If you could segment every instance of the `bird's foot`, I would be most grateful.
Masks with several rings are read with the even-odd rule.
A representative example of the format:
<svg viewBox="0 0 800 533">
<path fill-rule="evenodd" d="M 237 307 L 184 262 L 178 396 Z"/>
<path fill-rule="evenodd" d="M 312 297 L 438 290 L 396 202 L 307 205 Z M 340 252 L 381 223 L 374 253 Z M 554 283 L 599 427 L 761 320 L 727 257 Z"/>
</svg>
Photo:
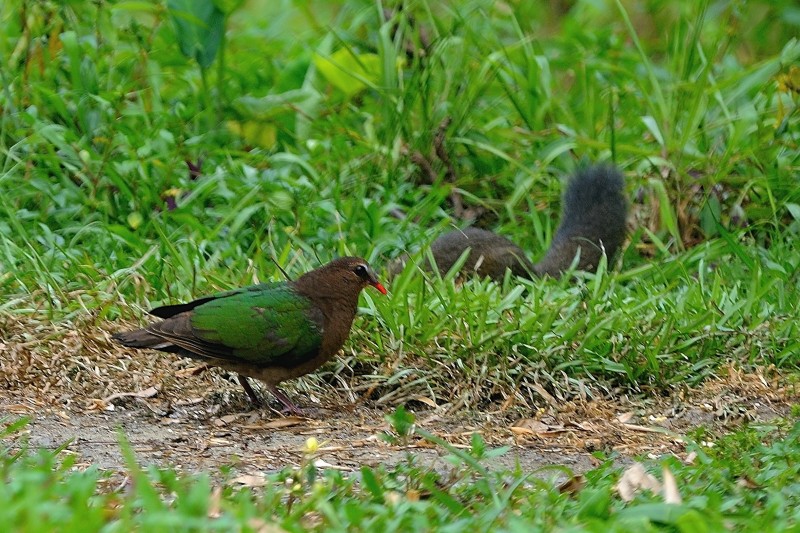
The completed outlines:
<svg viewBox="0 0 800 533">
<path fill-rule="evenodd" d="M 284 406 L 280 411 L 280 414 L 284 416 L 295 416 L 303 418 L 306 418 L 305 410 L 301 408 L 296 406 L 293 408 L 289 408 L 288 406 Z"/>
<path fill-rule="evenodd" d="M 280 410 L 282 414 L 292 414 L 298 416 L 304 416 L 304 411 L 293 403 L 277 386 L 270 384 L 266 384 L 271 393 L 284 405 L 284 409 Z"/>
<path fill-rule="evenodd" d="M 290 414 L 298 416 L 304 416 L 304 411 L 296 405 L 276 386 L 271 384 L 265 383 L 267 388 L 284 407 L 280 412 L 282 415 Z M 262 401 L 255 392 L 245 376 L 241 375 L 237 375 L 238 380 L 254 405 L 262 405 Z"/>
</svg>

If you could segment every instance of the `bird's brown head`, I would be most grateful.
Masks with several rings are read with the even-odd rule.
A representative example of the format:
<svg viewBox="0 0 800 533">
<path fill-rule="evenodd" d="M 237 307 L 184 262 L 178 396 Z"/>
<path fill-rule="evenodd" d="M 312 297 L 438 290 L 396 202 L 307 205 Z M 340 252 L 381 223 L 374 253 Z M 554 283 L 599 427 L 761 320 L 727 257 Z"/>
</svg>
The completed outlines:
<svg viewBox="0 0 800 533">
<path fill-rule="evenodd" d="M 375 287 L 378 291 L 385 295 L 387 291 L 378 279 L 374 271 L 364 259 L 355 257 L 344 257 L 333 260 L 329 263 L 309 272 L 298 278 L 295 284 L 300 292 L 315 298 L 357 298 L 359 293 L 368 285 Z"/>
</svg>

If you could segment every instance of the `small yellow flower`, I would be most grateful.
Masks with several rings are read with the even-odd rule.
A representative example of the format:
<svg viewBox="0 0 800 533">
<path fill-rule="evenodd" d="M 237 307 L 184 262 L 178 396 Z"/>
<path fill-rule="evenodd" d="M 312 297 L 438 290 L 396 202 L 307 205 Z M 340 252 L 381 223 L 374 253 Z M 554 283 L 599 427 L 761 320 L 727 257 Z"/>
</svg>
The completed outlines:
<svg viewBox="0 0 800 533">
<path fill-rule="evenodd" d="M 310 437 L 306 440 L 305 447 L 305 453 L 309 454 L 314 453 L 319 449 L 319 443 L 316 437 Z"/>
<path fill-rule="evenodd" d="M 127 218 L 127 222 L 131 229 L 135 230 L 139 228 L 144 220 L 142 215 L 138 212 L 135 211 L 128 214 Z"/>
</svg>

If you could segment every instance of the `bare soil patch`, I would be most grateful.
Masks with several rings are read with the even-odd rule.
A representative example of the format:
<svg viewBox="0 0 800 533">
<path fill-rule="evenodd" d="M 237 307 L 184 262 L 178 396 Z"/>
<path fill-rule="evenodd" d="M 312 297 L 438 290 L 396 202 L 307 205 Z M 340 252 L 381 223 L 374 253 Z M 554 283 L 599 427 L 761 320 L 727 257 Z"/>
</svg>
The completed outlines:
<svg viewBox="0 0 800 533">
<path fill-rule="evenodd" d="M 286 417 L 266 406 L 253 406 L 231 375 L 187 360 L 153 352 L 131 352 L 111 344 L 108 325 L 64 330 L 50 324 L 34 327 L 7 322 L 0 343 L 0 410 L 7 419 L 26 415 L 32 422 L 17 440 L 26 439 L 32 447 L 56 448 L 69 440 L 66 451 L 77 456 L 78 466 L 93 464 L 112 471 L 125 470 L 116 432 L 121 429 L 133 446 L 140 463 L 175 467 L 188 472 L 232 469 L 233 475 L 257 475 L 299 464 L 307 438 L 314 437 L 322 444 L 319 457 L 329 467 L 353 472 L 363 465 L 393 464 L 406 459 L 409 451 L 436 468 L 446 468 L 445 451 L 418 439 L 404 446 L 390 446 L 377 437 L 389 427 L 383 416 L 393 408 L 378 407 L 365 400 L 317 378 L 301 380 L 285 388 L 306 410 L 307 418 Z M 626 396 L 592 401 L 578 399 L 560 404 L 544 397 L 535 411 L 512 406 L 483 412 L 448 411 L 448 406 L 435 406 L 420 402 L 412 404 L 418 425 L 459 447 L 468 447 L 472 433 L 479 432 L 491 446 L 510 446 L 510 452 L 494 460 L 496 467 L 512 467 L 518 463 L 524 470 L 552 476 L 561 465 L 578 474 L 599 464 L 592 452 L 618 453 L 616 460 L 623 464 L 638 455 L 685 454 L 684 434 L 703 424 L 714 434 L 730 431 L 745 422 L 763 423 L 790 415 L 791 406 L 797 403 L 799 391 L 771 368 L 748 374 L 730 367 L 698 388 L 679 391 L 668 397 L 631 398 Z"/>
</svg>

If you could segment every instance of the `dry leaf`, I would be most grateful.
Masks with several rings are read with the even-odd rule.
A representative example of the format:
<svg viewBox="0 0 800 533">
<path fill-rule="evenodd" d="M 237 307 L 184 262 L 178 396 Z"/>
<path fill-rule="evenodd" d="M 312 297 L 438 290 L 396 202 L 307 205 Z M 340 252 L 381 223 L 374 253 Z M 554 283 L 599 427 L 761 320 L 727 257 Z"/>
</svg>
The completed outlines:
<svg viewBox="0 0 800 533">
<path fill-rule="evenodd" d="M 633 500 L 635 494 L 638 490 L 645 489 L 649 490 L 654 493 L 658 493 L 661 489 L 661 485 L 655 477 L 647 473 L 644 467 L 641 463 L 635 463 L 625 471 L 615 487 L 624 501 L 629 502 Z"/>
<path fill-rule="evenodd" d="M 315 467 L 319 468 L 323 468 L 342 471 L 352 471 L 352 469 L 347 467 L 340 466 L 331 464 L 321 459 L 316 459 L 313 463 Z"/>
<path fill-rule="evenodd" d="M 257 533 L 286 533 L 286 530 L 285 530 L 276 524 L 267 522 L 261 518 L 253 517 L 248 522 L 248 526 L 252 529 Z"/>
<path fill-rule="evenodd" d="M 634 413 L 632 412 L 628 412 L 620 414 L 616 417 L 617 421 L 624 424 L 628 422 L 634 417 Z"/>
<path fill-rule="evenodd" d="M 116 393 L 109 396 L 103 399 L 104 402 L 111 402 L 116 399 L 124 397 L 149 398 L 154 397 L 158 393 L 158 389 L 155 387 L 149 387 L 149 388 L 135 392 L 121 393 Z"/>
<path fill-rule="evenodd" d="M 585 487 L 586 483 L 586 478 L 582 474 L 578 474 L 571 477 L 560 485 L 559 485 L 558 489 L 561 494 L 567 494 L 574 495 Z"/>
<path fill-rule="evenodd" d="M 206 442 L 206 447 L 217 446 L 229 446 L 234 444 L 230 440 L 214 437 L 210 437 Z"/>
<path fill-rule="evenodd" d="M 679 492 L 675 478 L 671 471 L 665 466 L 663 466 L 663 494 L 665 503 L 672 504 L 682 504 L 682 499 Z"/>
<path fill-rule="evenodd" d="M 651 427 L 632 424 L 627 424 L 623 424 L 625 428 L 635 431 L 641 432 L 652 433 L 666 433 L 666 430 L 663 428 L 655 428 Z"/>
<path fill-rule="evenodd" d="M 251 424 L 243 424 L 239 427 L 243 429 L 255 430 L 274 429 L 278 429 L 295 426 L 308 422 L 308 419 L 296 416 L 288 416 L 281 418 L 274 419 L 266 422 L 259 422 Z"/>
<path fill-rule="evenodd" d="M 237 477 L 232 480 L 233 483 L 237 483 L 249 487 L 262 487 L 266 485 L 266 478 L 262 475 L 249 475 L 245 474 Z"/>
<path fill-rule="evenodd" d="M 740 487 L 750 489 L 757 489 L 762 487 L 748 477 L 747 476 L 738 478 L 736 484 Z"/>
<path fill-rule="evenodd" d="M 101 400 L 94 398 L 89 399 L 89 410 L 114 410 L 113 401 L 118 399 L 127 397 L 144 398 L 150 398 L 154 396 L 158 393 L 158 389 L 155 387 L 149 387 L 149 388 L 135 392 L 125 392 L 112 394 Z"/>
<path fill-rule="evenodd" d="M 194 376 L 199 374 L 209 369 L 209 365 L 203 363 L 202 365 L 185 368 L 174 372 L 174 377 L 181 377 Z"/>
<path fill-rule="evenodd" d="M 602 439 L 598 438 L 589 438 L 582 441 L 582 447 L 586 450 L 590 452 L 596 451 L 602 449 L 603 445 Z"/>
<path fill-rule="evenodd" d="M 237 413 L 235 414 L 231 414 L 223 416 L 219 418 L 214 419 L 212 422 L 215 426 L 220 427 L 226 426 L 237 420 L 239 418 L 247 415 L 247 413 Z"/>
<path fill-rule="evenodd" d="M 178 401 L 173 405 L 182 407 L 195 405 L 200 403 L 204 401 L 204 397 L 198 397 L 194 398 L 190 398 L 185 400 L 183 400 Z"/>
<path fill-rule="evenodd" d="M 271 429 L 276 429 L 295 426 L 306 423 L 307 419 L 302 417 L 294 416 L 289 416 L 285 417 L 267 421 L 263 426 L 264 428 Z"/>
<path fill-rule="evenodd" d="M 569 421 L 567 424 L 568 426 L 577 428 L 587 432 L 596 432 L 600 429 L 594 424 L 590 422 L 581 422 L 583 423 Z M 550 427 L 554 430 L 555 428 Z"/>
<path fill-rule="evenodd" d="M 551 428 L 549 426 L 537 420 L 529 418 L 525 418 L 520 420 L 509 428 L 515 433 L 520 434 L 536 434 L 546 432 Z"/>
<path fill-rule="evenodd" d="M 3 409 L 9 412 L 16 414 L 26 414 L 31 412 L 35 412 L 37 410 L 35 407 L 22 404 L 13 404 L 2 407 Z M 2 352 L 1 348 L 0 352 Z"/>
<path fill-rule="evenodd" d="M 209 501 L 207 517 L 211 518 L 219 518 L 221 515 L 221 505 L 222 487 L 216 486 L 213 490 L 210 496 Z"/>
<path fill-rule="evenodd" d="M 391 505 L 395 505 L 399 503 L 402 499 L 401 495 L 395 491 L 388 491 L 384 493 L 384 498 L 385 502 Z"/>
<path fill-rule="evenodd" d="M 415 400 L 425 404 L 433 408 L 438 408 L 438 406 L 434 400 L 430 398 L 422 396 L 418 396 L 413 398 Z"/>
<path fill-rule="evenodd" d="M 87 411 L 99 410 L 103 410 L 107 409 L 108 405 L 107 403 L 100 399 L 95 398 L 91 398 L 87 400 Z"/>
<path fill-rule="evenodd" d="M 554 407 L 560 407 L 560 402 L 551 395 L 540 385 L 538 383 L 534 383 L 532 386 L 537 393 L 549 404 Z"/>
<path fill-rule="evenodd" d="M 418 422 L 418 425 L 423 426 L 425 426 L 435 422 L 443 420 L 443 418 L 439 415 L 434 413 L 422 420 Z M 375 428 L 375 430 L 379 430 L 381 428 Z M 384 428 L 387 426 L 383 426 Z"/>
</svg>

